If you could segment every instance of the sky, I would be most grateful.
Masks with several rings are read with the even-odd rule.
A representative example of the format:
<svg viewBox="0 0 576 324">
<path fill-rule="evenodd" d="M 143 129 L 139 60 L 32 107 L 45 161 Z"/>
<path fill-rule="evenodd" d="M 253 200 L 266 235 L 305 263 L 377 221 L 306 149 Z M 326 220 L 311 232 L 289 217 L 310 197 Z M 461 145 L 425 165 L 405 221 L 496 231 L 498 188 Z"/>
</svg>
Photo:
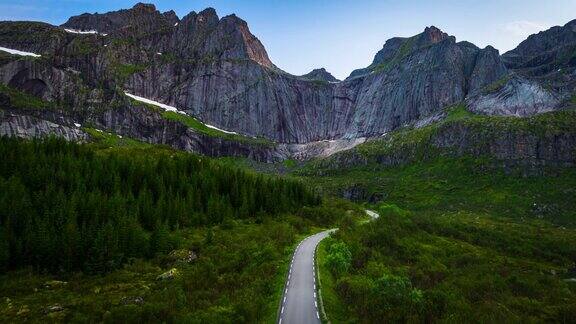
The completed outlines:
<svg viewBox="0 0 576 324">
<path fill-rule="evenodd" d="M 314 69 L 324 67 L 336 77 L 342 79 L 348 76 L 352 70 L 368 66 L 387 39 L 398 36 L 406 37 L 421 33 L 426 26 L 433 25 L 456 37 L 458 41 L 467 40 L 481 47 L 492 45 L 503 53 L 515 47 L 529 35 L 557 25 L 563 25 L 576 18 L 576 0 L 443 0 L 429 1 L 355 0 L 227 0 L 151 1 L 161 11 L 175 10 L 180 18 L 192 11 L 198 12 L 207 7 L 214 7 L 221 17 L 234 13 L 248 22 L 250 29 L 263 43 L 271 59 L 277 66 L 290 73 L 300 76 Z M 0 20 L 31 20 L 42 21 L 57 25 L 64 23 L 68 17 L 86 12 L 104 12 L 132 7 L 137 1 L 109 0 L 3 0 L 0 4 Z"/>
</svg>

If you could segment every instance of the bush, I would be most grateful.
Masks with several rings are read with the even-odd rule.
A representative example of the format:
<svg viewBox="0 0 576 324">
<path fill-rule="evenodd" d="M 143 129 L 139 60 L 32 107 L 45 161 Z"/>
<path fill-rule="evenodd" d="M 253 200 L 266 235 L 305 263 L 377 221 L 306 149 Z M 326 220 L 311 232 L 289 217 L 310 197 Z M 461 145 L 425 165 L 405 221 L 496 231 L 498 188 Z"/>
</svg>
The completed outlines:
<svg viewBox="0 0 576 324">
<path fill-rule="evenodd" d="M 339 277 L 347 273 L 350 267 L 352 260 L 352 255 L 346 244 L 342 242 L 335 242 L 328 246 L 326 260 L 326 265 L 335 276 Z"/>
</svg>

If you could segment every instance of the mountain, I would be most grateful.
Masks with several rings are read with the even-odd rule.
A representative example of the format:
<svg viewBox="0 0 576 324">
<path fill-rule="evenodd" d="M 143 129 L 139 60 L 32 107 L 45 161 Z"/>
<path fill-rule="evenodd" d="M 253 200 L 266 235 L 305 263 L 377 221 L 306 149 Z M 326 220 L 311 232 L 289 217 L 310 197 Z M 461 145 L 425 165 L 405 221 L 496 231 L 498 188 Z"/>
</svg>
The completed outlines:
<svg viewBox="0 0 576 324">
<path fill-rule="evenodd" d="M 348 78 L 349 79 L 375 72 L 397 61 L 419 49 L 429 46 L 450 38 L 450 36 L 434 26 L 426 28 L 423 33 L 417 35 L 409 38 L 396 37 L 388 40 L 380 51 L 375 56 L 371 65 L 365 68 L 353 71 Z M 451 39 L 455 41 L 454 37 Z"/>
<path fill-rule="evenodd" d="M 576 19 L 564 25 L 553 27 L 550 29 L 531 36 L 526 40 L 520 43 L 518 47 L 504 54 L 503 59 L 506 65 L 520 74 L 542 82 L 550 86 L 551 88 L 560 93 L 574 89 L 575 85 L 574 73 L 576 68 Z"/>
<path fill-rule="evenodd" d="M 101 14 L 92 14 L 86 13 L 79 16 L 72 17 L 60 27 L 80 31 L 96 31 L 103 34 L 120 33 L 129 31 L 143 34 L 156 31 L 163 28 L 167 28 L 176 24 L 179 20 L 173 11 L 162 14 L 151 4 L 138 3 L 131 10 L 123 10 Z"/>
<path fill-rule="evenodd" d="M 407 125 L 421 125 L 443 118 L 446 108 L 464 102 L 472 111 L 483 114 L 524 116 L 557 109 L 565 105 L 574 90 L 570 69 L 563 73 L 562 81 L 532 71 L 548 63 L 541 62 L 528 69 L 529 58 L 563 53 L 570 47 L 570 25 L 531 37 L 515 51 L 502 56 L 491 46 L 481 49 L 468 42 L 460 42 L 432 25 L 414 37 L 389 39 L 376 55 L 371 66 L 354 72 L 341 83 L 323 68 L 302 76 L 294 76 L 281 70 L 272 63 L 263 45 L 250 31 L 247 23 L 235 15 L 220 18 L 213 8 L 191 13 L 180 19 L 171 11 L 162 13 L 152 5 L 140 3 L 129 9 L 101 14 L 84 14 L 72 17 L 61 26 L 32 22 L 0 22 L 0 47 L 39 54 L 41 58 L 4 54 L 0 54 L 0 76 L 5 104 L 1 129 L 4 134 L 24 136 L 39 136 L 53 131 L 53 124 L 70 139 L 90 138 L 78 125 L 88 125 L 124 136 L 206 154 L 251 156 L 265 161 L 330 154 Z M 126 93 L 173 107 L 181 112 L 175 116 L 129 98 Z M 32 109 L 35 98 L 43 99 L 42 109 Z M 206 131 L 205 125 L 227 131 L 221 132 Z M 561 41 L 569 42 L 559 48 L 551 46 Z"/>
<path fill-rule="evenodd" d="M 306 80 L 313 81 L 337 82 L 341 81 L 336 78 L 324 68 L 319 68 L 321 69 L 315 69 L 312 71 L 306 74 L 301 76 L 301 78 Z"/>
</svg>

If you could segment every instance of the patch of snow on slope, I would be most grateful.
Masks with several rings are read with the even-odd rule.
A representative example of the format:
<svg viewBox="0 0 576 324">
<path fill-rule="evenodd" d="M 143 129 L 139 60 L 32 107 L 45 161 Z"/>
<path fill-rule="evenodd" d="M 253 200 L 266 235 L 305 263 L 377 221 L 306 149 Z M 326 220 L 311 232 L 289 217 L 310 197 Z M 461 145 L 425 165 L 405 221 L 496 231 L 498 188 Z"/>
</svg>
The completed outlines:
<svg viewBox="0 0 576 324">
<path fill-rule="evenodd" d="M 76 34 L 100 34 L 95 30 L 84 30 L 68 29 L 64 29 L 66 32 Z M 102 34 L 105 36 L 108 34 Z"/>
<path fill-rule="evenodd" d="M 0 51 L 8 52 L 9 53 L 15 55 L 25 56 L 40 57 L 41 55 L 29 52 L 26 52 L 8 48 L 2 47 L 0 47 Z"/>
<path fill-rule="evenodd" d="M 139 101 L 148 104 L 154 105 L 163 109 L 167 111 L 179 112 L 180 111 L 176 108 L 172 106 L 167 105 L 148 99 L 141 97 L 125 92 L 125 95 L 137 101 Z"/>
<path fill-rule="evenodd" d="M 125 95 L 135 100 L 148 104 L 154 105 L 168 111 L 171 111 L 186 115 L 186 113 L 177 109 L 176 107 L 166 105 L 152 100 L 141 97 L 125 92 Z M 227 131 L 208 124 L 203 123 L 206 127 L 220 131 L 224 133 L 231 134 L 238 134 L 235 132 Z"/>
<path fill-rule="evenodd" d="M 223 130 L 214 126 L 207 124 L 203 124 L 209 128 L 213 129 L 229 134 L 237 135 L 238 133 L 230 131 Z"/>
</svg>

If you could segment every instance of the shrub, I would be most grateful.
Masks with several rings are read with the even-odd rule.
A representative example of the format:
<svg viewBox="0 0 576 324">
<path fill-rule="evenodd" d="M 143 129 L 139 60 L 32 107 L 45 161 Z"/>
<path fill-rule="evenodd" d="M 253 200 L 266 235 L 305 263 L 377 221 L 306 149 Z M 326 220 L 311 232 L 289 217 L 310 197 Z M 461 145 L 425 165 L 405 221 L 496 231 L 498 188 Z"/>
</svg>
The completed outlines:
<svg viewBox="0 0 576 324">
<path fill-rule="evenodd" d="M 339 277 L 348 272 L 351 264 L 352 259 L 352 255 L 346 244 L 342 242 L 338 242 L 331 244 L 328 248 L 328 254 L 326 258 L 326 264 L 332 273 L 337 277 Z"/>
</svg>

